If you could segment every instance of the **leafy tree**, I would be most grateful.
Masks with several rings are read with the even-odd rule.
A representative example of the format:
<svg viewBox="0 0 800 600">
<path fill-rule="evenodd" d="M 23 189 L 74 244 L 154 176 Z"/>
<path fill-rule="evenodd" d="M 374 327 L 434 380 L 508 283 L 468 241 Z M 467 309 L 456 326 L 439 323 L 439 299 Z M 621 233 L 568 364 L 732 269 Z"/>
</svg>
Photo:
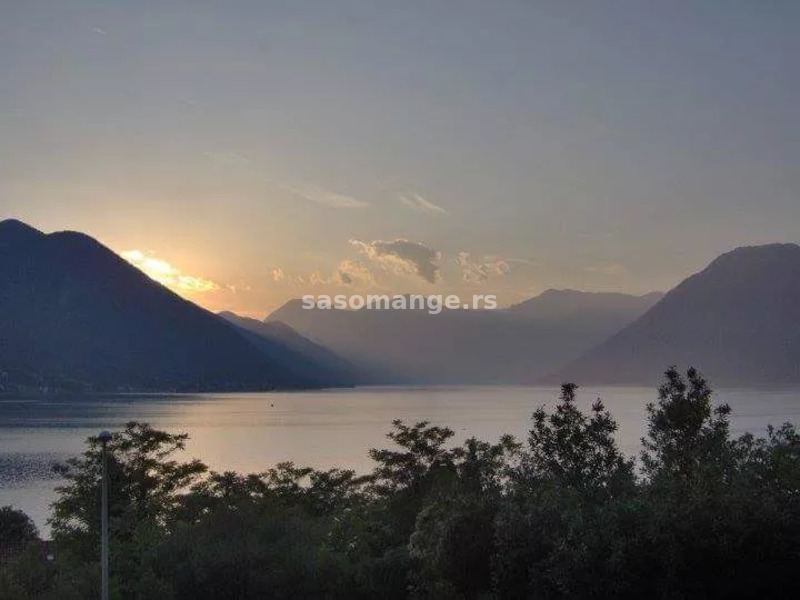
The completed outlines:
<svg viewBox="0 0 800 600">
<path fill-rule="evenodd" d="M 157 431 L 145 423 L 129 422 L 122 431 L 115 433 L 108 445 L 109 499 L 109 522 L 112 583 L 120 594 L 142 597 L 157 597 L 157 586 L 148 567 L 158 546 L 181 511 L 183 496 L 207 469 L 200 461 L 179 462 L 172 457 L 175 453 L 184 449 L 188 435 Z M 57 488 L 60 497 L 54 504 L 50 525 L 60 554 L 93 565 L 99 560 L 100 516 L 101 441 L 96 437 L 89 437 L 87 450 L 82 455 L 56 467 L 56 471 L 66 482 Z M 93 570 L 90 576 L 96 584 L 99 573 Z"/>
<path fill-rule="evenodd" d="M 157 579 L 169 582 L 173 597 L 187 600 L 257 598 L 347 598 L 347 591 L 355 587 L 347 578 L 349 572 L 340 557 L 326 542 L 330 526 L 328 519 L 312 516 L 299 507 L 289 507 L 268 501 L 264 502 L 241 502 L 234 506 L 219 506 L 195 523 L 177 527 L 173 533 L 159 545 L 153 569 Z"/>
<path fill-rule="evenodd" d="M 502 597 L 559 597 L 566 593 L 579 597 L 616 576 L 608 562 L 609 540 L 601 534 L 612 506 L 628 501 L 634 495 L 636 487 L 632 461 L 624 457 L 613 438 L 618 426 L 599 399 L 593 404 L 588 416 L 576 406 L 576 384 L 562 384 L 560 400 L 551 414 L 539 407 L 533 414 L 527 449 L 522 452 L 519 467 L 513 471 L 512 484 L 495 522 L 496 548 L 493 559 L 494 590 Z"/>
<path fill-rule="evenodd" d="M 45 592 L 50 585 L 50 572 L 42 565 L 38 531 L 32 520 L 25 513 L 10 506 L 2 506 L 0 510 L 0 598 L 10 599 L 35 597 Z"/>
<path fill-rule="evenodd" d="M 379 526 L 388 544 L 404 547 L 410 534 L 413 530 L 416 518 L 424 502 L 433 492 L 435 488 L 448 485 L 456 476 L 455 461 L 463 454 L 460 448 L 449 448 L 445 446 L 455 433 L 447 427 L 432 426 L 425 420 L 409 426 L 397 419 L 393 423 L 393 430 L 386 435 L 400 449 L 371 449 L 368 456 L 378 463 L 370 477 L 370 490 L 383 510 L 392 517 Z"/>
<path fill-rule="evenodd" d="M 663 476 L 687 479 L 699 468 L 720 467 L 728 456 L 730 407 L 726 404 L 712 407 L 712 392 L 707 382 L 695 368 L 688 369 L 685 380 L 673 365 L 665 373 L 665 381 L 658 390 L 658 404 L 647 404 L 648 422 L 648 436 L 642 440 L 643 447 L 642 460 L 645 473 L 652 478 Z"/>
<path fill-rule="evenodd" d="M 426 501 L 417 516 L 415 528 L 409 540 L 409 553 L 418 566 L 412 580 L 412 590 L 415 596 L 430 598 L 477 598 L 491 591 L 491 559 L 494 548 L 494 521 L 500 505 L 508 474 L 509 462 L 519 450 L 519 444 L 510 436 L 503 436 L 497 445 L 469 438 L 458 451 L 454 460 L 455 476 L 448 487 L 440 487 Z"/>
<path fill-rule="evenodd" d="M 374 490 L 381 496 L 388 497 L 398 494 L 405 496 L 424 496 L 439 479 L 449 477 L 453 474 L 455 461 L 462 453 L 461 449 L 449 449 L 445 445 L 454 435 L 453 430 L 446 427 L 432 426 L 425 420 L 410 426 L 396 419 L 393 423 L 394 429 L 386 436 L 401 449 L 371 449 L 368 456 L 378 463 L 372 477 Z"/>
<path fill-rule="evenodd" d="M 24 512 L 17 510 L 10 506 L 4 506 L 0 508 L 0 553 L 6 554 L 22 548 L 28 544 L 39 539 L 38 532 L 32 520 Z"/>
<path fill-rule="evenodd" d="M 800 490 L 800 457 L 793 428 L 787 425 L 778 430 L 770 428 L 766 440 L 747 434 L 737 439 L 730 439 L 729 415 L 731 410 L 727 405 L 713 406 L 711 389 L 696 369 L 688 369 L 685 378 L 672 366 L 666 373 L 657 404 L 648 405 L 649 428 L 642 455 L 643 471 L 647 478 L 638 494 L 648 513 L 642 527 L 646 537 L 639 549 L 641 557 L 650 557 L 644 568 L 653 590 L 663 597 L 680 595 L 698 597 L 778 597 L 783 589 L 798 584 L 790 564 L 797 559 L 800 536 L 800 514 L 797 501 Z"/>
<path fill-rule="evenodd" d="M 560 401 L 551 415 L 541 407 L 534 412 L 528 442 L 528 452 L 523 455 L 521 477 L 531 482 L 550 482 L 585 494 L 614 493 L 633 482 L 632 474 L 633 462 L 625 457 L 618 448 L 614 436 L 618 426 L 599 398 L 592 406 L 590 416 L 585 415 L 576 405 L 576 391 L 578 386 L 572 383 L 564 383 L 561 389 Z"/>
<path fill-rule="evenodd" d="M 159 431 L 144 423 L 129 422 L 122 431 L 115 433 L 107 446 L 109 481 L 109 512 L 113 531 L 118 535 L 128 532 L 135 524 L 146 523 L 161 526 L 168 525 L 179 509 L 183 496 L 208 468 L 198 460 L 182 463 L 172 458 L 175 453 L 184 449 L 188 435 Z M 67 482 L 57 488 L 59 497 L 53 506 L 53 515 L 50 522 L 55 537 L 82 534 L 92 535 L 92 539 L 99 535 L 101 456 L 102 445 L 98 437 L 89 437 L 87 449 L 80 458 L 75 458 L 56 466 L 56 472 Z"/>
</svg>

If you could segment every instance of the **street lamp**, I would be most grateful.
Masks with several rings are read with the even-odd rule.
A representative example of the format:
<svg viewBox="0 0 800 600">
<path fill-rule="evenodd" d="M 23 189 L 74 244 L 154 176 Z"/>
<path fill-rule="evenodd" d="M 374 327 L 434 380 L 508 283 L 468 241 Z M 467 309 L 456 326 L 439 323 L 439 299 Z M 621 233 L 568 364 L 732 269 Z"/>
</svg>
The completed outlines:
<svg viewBox="0 0 800 600">
<path fill-rule="evenodd" d="M 108 480 L 107 457 L 107 444 L 111 441 L 112 437 L 108 431 L 104 431 L 99 434 L 98 438 L 102 445 L 101 457 L 102 461 L 101 498 L 101 569 L 102 573 L 101 594 L 101 600 L 109 600 L 109 544 L 108 521 Z"/>
</svg>

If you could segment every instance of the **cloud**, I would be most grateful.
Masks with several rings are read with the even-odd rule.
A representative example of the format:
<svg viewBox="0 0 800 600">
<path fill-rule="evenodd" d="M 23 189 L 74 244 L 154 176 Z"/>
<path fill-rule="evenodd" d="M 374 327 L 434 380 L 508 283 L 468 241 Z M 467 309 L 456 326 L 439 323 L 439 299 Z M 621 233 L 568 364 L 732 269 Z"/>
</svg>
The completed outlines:
<svg viewBox="0 0 800 600">
<path fill-rule="evenodd" d="M 347 209 L 364 208 L 370 206 L 369 203 L 358 199 L 335 192 L 330 191 L 311 184 L 282 184 L 279 187 L 295 195 L 310 201 L 330 207 L 334 208 Z"/>
<path fill-rule="evenodd" d="M 380 241 L 365 242 L 358 240 L 350 240 L 350 243 L 371 260 L 378 263 L 386 269 L 399 274 L 415 274 L 430 283 L 436 283 L 438 276 L 440 253 L 422 243 L 403 239 L 397 239 L 393 241 Z"/>
<path fill-rule="evenodd" d="M 415 192 L 407 196 L 401 194 L 399 198 L 402 204 L 416 211 L 420 212 L 446 214 L 447 212 L 444 208 L 424 198 Z"/>
<path fill-rule="evenodd" d="M 506 274 L 511 270 L 508 262 L 497 257 L 484 257 L 482 261 L 472 262 L 469 252 L 460 252 L 454 262 L 461 268 L 463 280 L 469 283 L 480 284 L 486 282 L 492 276 L 501 276 Z"/>
<path fill-rule="evenodd" d="M 150 253 L 146 254 L 138 250 L 129 250 L 121 253 L 121 257 L 140 270 L 150 278 L 176 291 L 181 292 L 193 293 L 215 291 L 220 289 L 220 285 L 210 280 L 201 277 L 185 274 L 166 261 L 155 257 Z"/>
<path fill-rule="evenodd" d="M 373 273 L 365 265 L 358 261 L 347 259 L 340 262 L 327 277 L 323 271 L 318 269 L 305 275 L 293 275 L 285 272 L 280 268 L 275 268 L 269 271 L 269 277 L 274 281 L 290 287 L 328 285 L 328 284 L 349 286 L 364 283 L 370 284 L 374 283 Z"/>
<path fill-rule="evenodd" d="M 357 283 L 373 283 L 373 278 L 372 273 L 362 263 L 348 259 L 344 259 L 338 266 L 332 278 L 334 282 L 344 285 L 353 285 Z"/>
</svg>

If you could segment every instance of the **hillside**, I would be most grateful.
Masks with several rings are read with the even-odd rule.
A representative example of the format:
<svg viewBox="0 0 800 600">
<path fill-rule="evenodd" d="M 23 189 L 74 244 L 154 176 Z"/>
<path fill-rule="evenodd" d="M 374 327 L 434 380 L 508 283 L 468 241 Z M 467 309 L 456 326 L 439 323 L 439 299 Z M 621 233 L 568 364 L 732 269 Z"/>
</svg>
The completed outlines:
<svg viewBox="0 0 800 600">
<path fill-rule="evenodd" d="M 332 381 L 341 381 L 347 384 L 368 380 L 368 375 L 359 372 L 355 366 L 343 359 L 327 348 L 306 338 L 284 323 L 277 321 L 267 322 L 237 315 L 229 311 L 222 311 L 219 316 L 248 333 L 248 337 L 267 352 L 272 348 L 279 348 L 284 352 L 288 351 L 297 355 L 299 361 L 304 361 L 319 374 L 324 372 Z M 255 339 L 249 336 L 257 336 Z"/>
<path fill-rule="evenodd" d="M 274 341 L 269 357 L 229 323 L 183 299 L 152 280 L 92 238 L 77 232 L 58 232 L 47 235 L 18 221 L 0 221 L 0 387 L 6 390 L 50 388 L 84 390 L 261 390 L 328 385 L 331 381 L 322 370 L 318 376 L 296 361 L 296 355 Z"/>
<path fill-rule="evenodd" d="M 793 244 L 772 244 L 761 246 L 739 248 L 720 256 L 700 272 L 684 280 L 649 311 L 618 333 L 548 379 L 607 384 L 652 384 L 667 365 L 696 366 L 716 385 L 766 385 L 800 383 L 800 246 Z"/>
</svg>

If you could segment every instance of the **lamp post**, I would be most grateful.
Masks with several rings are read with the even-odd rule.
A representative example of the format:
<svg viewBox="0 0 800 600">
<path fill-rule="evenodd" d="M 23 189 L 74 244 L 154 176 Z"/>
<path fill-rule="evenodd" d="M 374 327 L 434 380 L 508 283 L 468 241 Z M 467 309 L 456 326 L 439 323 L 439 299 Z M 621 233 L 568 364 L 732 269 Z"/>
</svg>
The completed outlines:
<svg viewBox="0 0 800 600">
<path fill-rule="evenodd" d="M 102 574 L 101 593 L 101 600 L 109 600 L 109 543 L 108 520 L 108 479 L 107 456 L 107 445 L 112 437 L 108 431 L 104 431 L 99 434 L 98 438 L 102 445 L 101 455 L 102 465 L 101 494 L 101 570 Z"/>
</svg>

